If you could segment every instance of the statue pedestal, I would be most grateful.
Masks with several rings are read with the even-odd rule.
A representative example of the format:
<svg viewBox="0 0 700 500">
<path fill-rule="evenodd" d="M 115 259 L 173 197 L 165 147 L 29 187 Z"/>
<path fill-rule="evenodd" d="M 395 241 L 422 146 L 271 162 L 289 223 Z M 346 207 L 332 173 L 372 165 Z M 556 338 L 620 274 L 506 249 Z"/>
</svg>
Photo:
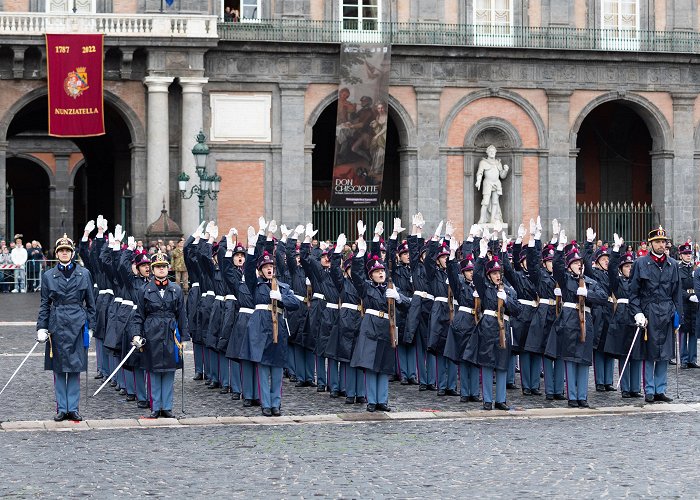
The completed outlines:
<svg viewBox="0 0 700 500">
<path fill-rule="evenodd" d="M 494 223 L 483 223 L 485 224 L 480 224 L 478 225 L 484 229 L 484 231 L 493 232 L 495 228 L 496 224 Z M 510 233 L 508 231 L 509 225 L 505 223 L 502 223 L 502 231 L 505 231 L 507 235 L 508 234 Z M 500 238 L 501 236 L 499 233 L 498 237 Z"/>
</svg>

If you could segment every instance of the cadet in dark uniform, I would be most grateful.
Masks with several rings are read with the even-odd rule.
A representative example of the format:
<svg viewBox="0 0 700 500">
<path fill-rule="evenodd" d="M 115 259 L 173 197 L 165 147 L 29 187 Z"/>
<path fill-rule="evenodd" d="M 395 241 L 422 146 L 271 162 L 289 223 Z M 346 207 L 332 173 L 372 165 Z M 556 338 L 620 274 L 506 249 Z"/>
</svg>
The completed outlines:
<svg viewBox="0 0 700 500">
<path fill-rule="evenodd" d="M 194 363 L 195 373 L 193 380 L 204 380 L 205 362 L 204 341 L 202 336 L 199 331 L 197 320 L 197 312 L 201 295 L 201 272 L 197 256 L 196 249 L 203 234 L 203 229 L 207 221 L 203 221 L 189 238 L 185 242 L 183 248 L 183 255 L 185 264 L 190 282 L 190 286 L 187 296 L 186 303 L 189 331 L 191 336 L 194 355 Z"/>
<path fill-rule="evenodd" d="M 694 275 L 693 251 L 690 240 L 678 247 L 678 251 L 680 259 L 679 264 L 679 270 L 683 300 L 683 321 L 680 326 L 680 354 L 681 368 L 700 368 L 697 362 L 697 337 L 695 333 L 695 326 L 698 307 L 698 299 L 695 294 L 693 274 Z"/>
<path fill-rule="evenodd" d="M 53 370 L 57 408 L 56 421 L 67 419 L 78 421 L 82 420 L 79 411 L 80 387 L 80 373 L 87 370 L 87 354 L 93 326 L 95 322 L 95 304 L 92 279 L 88 270 L 73 261 L 75 253 L 73 241 L 65 235 L 55 243 L 55 255 L 59 262 L 57 266 L 44 272 L 41 281 L 41 300 L 37 323 L 37 341 L 46 342 L 44 370 Z"/>
<path fill-rule="evenodd" d="M 639 258 L 633 267 L 630 291 L 630 307 L 634 314 L 636 325 L 646 329 L 643 339 L 644 360 L 645 401 L 649 403 L 656 401 L 667 402 L 673 401 L 666 394 L 668 365 L 674 354 L 674 315 L 683 315 L 682 291 L 678 263 L 666 254 L 665 249 L 668 238 L 666 231 L 660 226 L 651 231 L 648 240 L 651 245 L 651 252 L 647 255 Z"/>
<path fill-rule="evenodd" d="M 173 418 L 174 381 L 176 369 L 183 369 L 184 342 L 190 341 L 183 292 L 179 285 L 172 283 L 167 279 L 169 263 L 166 255 L 160 252 L 153 255 L 150 262 L 154 279 L 139 291 L 136 313 L 133 320 L 129 326 L 133 345 L 143 349 L 142 367 L 147 371 L 151 386 L 152 406 L 151 418 L 165 417 Z"/>
</svg>

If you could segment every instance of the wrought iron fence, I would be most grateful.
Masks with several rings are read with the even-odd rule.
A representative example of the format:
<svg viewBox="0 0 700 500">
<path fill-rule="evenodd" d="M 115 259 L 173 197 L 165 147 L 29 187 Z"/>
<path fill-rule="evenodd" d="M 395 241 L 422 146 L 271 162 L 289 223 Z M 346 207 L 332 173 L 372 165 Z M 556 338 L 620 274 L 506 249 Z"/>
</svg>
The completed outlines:
<svg viewBox="0 0 700 500">
<path fill-rule="evenodd" d="M 369 234 L 374 228 L 375 224 L 379 221 L 383 221 L 386 227 L 390 230 L 393 218 L 400 217 L 401 210 L 399 201 L 384 201 L 379 206 L 358 208 L 352 207 L 331 207 L 328 202 L 317 201 L 312 206 L 312 218 L 314 227 L 318 229 L 317 239 L 322 240 L 333 240 L 341 233 L 345 233 L 351 242 L 356 236 L 356 224 L 360 219 L 367 225 Z"/>
<path fill-rule="evenodd" d="M 218 23 L 218 35 L 222 40 L 320 43 L 363 42 L 377 42 L 401 45 L 479 46 L 490 47 L 506 47 L 536 49 L 550 49 L 700 53 L 700 33 L 691 31 L 661 31 L 598 29 L 585 29 L 551 26 L 535 27 L 529 26 L 448 24 L 444 23 L 392 22 L 378 23 L 376 30 L 355 30 L 343 29 L 342 21 L 323 21 L 304 19 L 262 19 L 255 22 Z"/>
<path fill-rule="evenodd" d="M 598 239 L 612 243 L 613 234 L 616 233 L 624 239 L 627 245 L 632 245 L 635 250 L 640 242 L 646 240 L 649 231 L 656 225 L 658 217 L 651 204 L 643 203 L 577 203 L 576 208 L 577 228 L 576 232 L 578 241 L 585 241 L 586 228 L 591 227 L 596 231 Z"/>
</svg>

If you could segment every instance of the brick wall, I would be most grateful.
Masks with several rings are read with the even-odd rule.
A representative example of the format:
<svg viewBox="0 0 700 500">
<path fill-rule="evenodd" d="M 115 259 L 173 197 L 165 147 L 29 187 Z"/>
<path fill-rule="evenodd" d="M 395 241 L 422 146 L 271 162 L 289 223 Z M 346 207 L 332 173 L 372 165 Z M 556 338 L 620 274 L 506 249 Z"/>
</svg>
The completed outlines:
<svg viewBox="0 0 700 500">
<path fill-rule="evenodd" d="M 3 12 L 29 12 L 29 0 L 4 0 L 3 5 Z"/>
<path fill-rule="evenodd" d="M 232 227 L 237 227 L 240 238 L 246 239 L 247 226 L 252 225 L 257 229 L 257 221 L 259 216 L 264 214 L 264 162 L 258 161 L 247 162 L 243 161 L 218 161 L 217 166 L 217 173 L 222 177 L 221 188 L 218 198 L 217 220 L 221 234 L 225 234 Z"/>
</svg>

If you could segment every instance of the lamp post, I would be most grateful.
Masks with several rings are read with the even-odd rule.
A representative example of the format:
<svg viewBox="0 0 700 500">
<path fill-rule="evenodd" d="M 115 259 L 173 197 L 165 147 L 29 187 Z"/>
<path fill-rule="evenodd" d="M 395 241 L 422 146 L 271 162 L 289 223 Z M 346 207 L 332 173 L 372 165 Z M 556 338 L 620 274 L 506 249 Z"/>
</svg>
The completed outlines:
<svg viewBox="0 0 700 500">
<path fill-rule="evenodd" d="M 190 199 L 196 194 L 198 198 L 199 208 L 199 218 L 200 222 L 204 220 L 204 202 L 207 197 L 212 200 L 216 200 L 220 189 L 221 178 L 218 174 L 208 175 L 206 171 L 206 160 L 209 153 L 209 149 L 205 142 L 206 137 L 201 129 L 196 138 L 197 142 L 192 150 L 195 161 L 195 167 L 196 173 L 199 179 L 199 183 L 192 186 L 187 194 L 190 176 L 183 171 L 178 175 L 178 186 L 182 199 Z"/>
</svg>

